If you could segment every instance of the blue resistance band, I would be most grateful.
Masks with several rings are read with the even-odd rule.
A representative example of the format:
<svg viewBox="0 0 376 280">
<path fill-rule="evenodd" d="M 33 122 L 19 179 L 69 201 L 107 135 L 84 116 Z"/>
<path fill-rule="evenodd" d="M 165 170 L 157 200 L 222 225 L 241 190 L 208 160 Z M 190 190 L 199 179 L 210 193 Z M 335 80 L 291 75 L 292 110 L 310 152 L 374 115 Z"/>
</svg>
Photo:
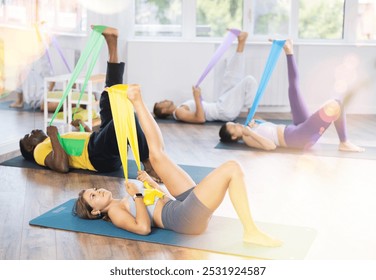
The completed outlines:
<svg viewBox="0 0 376 280">
<path fill-rule="evenodd" d="M 254 116 L 260 101 L 265 91 L 267 85 L 273 72 L 277 62 L 282 49 L 284 45 L 286 40 L 274 40 L 272 45 L 266 65 L 255 97 L 251 108 L 244 125 L 248 125 L 248 124 L 252 119 Z"/>
</svg>

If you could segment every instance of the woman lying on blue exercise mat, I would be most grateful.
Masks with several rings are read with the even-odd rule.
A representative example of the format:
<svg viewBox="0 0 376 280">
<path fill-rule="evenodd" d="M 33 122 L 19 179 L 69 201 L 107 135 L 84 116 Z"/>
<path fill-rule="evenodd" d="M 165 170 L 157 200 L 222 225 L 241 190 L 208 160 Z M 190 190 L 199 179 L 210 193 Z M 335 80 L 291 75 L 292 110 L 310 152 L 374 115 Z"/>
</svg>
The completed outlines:
<svg viewBox="0 0 376 280">
<path fill-rule="evenodd" d="M 92 188 L 81 191 L 74 207 L 74 213 L 82 218 L 91 219 L 108 218 L 115 226 L 137 234 L 146 235 L 151 232 L 151 227 L 162 228 L 185 234 L 200 234 L 205 231 L 213 213 L 220 205 L 228 191 L 230 199 L 244 228 L 243 241 L 263 246 L 274 247 L 281 245 L 281 241 L 275 239 L 260 231 L 257 227 L 252 217 L 249 206 L 244 173 L 240 165 L 234 161 L 228 161 L 217 168 L 208 175 L 197 185 L 189 175 L 170 159 L 164 149 L 164 141 L 160 129 L 142 99 L 139 85 L 128 85 L 128 98 L 133 105 L 149 146 L 149 156 L 151 164 L 154 170 L 164 183 L 169 193 L 176 199 L 171 199 L 167 195 L 155 200 L 153 205 L 146 206 L 143 200 L 143 188 L 130 181 L 126 182 L 126 190 L 129 196 L 121 199 L 115 199 L 109 190 Z M 158 188 L 158 184 L 150 178 L 146 172 L 140 171 L 137 179 L 143 182 L 148 182 L 151 187 Z"/>
<path fill-rule="evenodd" d="M 339 148 L 340 151 L 362 152 L 366 149 L 353 144 L 347 140 L 346 119 L 341 100 L 334 99 L 327 102 L 317 111 L 314 114 L 310 115 L 302 98 L 299 90 L 297 69 L 293 55 L 293 46 L 291 40 L 287 40 L 283 47 L 287 58 L 289 85 L 289 98 L 293 124 L 289 125 L 279 125 L 269 122 L 254 119 L 246 126 L 238 123 L 228 122 L 222 126 L 219 132 L 221 142 L 235 142 L 242 140 L 247 145 L 251 147 L 266 150 L 274 150 L 278 146 L 291 148 L 304 149 L 308 149 L 316 143 L 332 122 L 334 124 L 340 141 Z"/>
</svg>

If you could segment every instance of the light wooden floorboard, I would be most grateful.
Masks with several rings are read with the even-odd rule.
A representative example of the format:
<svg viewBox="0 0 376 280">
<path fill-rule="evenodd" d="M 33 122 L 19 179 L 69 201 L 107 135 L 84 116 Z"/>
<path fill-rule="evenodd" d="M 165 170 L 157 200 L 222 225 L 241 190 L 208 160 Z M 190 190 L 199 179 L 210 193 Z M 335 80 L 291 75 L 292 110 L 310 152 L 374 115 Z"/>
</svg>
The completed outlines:
<svg viewBox="0 0 376 280">
<path fill-rule="evenodd" d="M 307 155 L 273 154 L 265 152 L 220 150 L 214 148 L 218 141 L 218 126 L 206 125 L 172 124 L 160 124 L 166 143 L 166 150 L 176 163 L 215 167 L 230 159 L 238 160 L 245 170 L 249 189 L 248 194 L 255 221 L 310 227 L 318 231 L 318 235 L 305 259 L 376 259 L 376 205 L 374 201 L 376 197 L 376 161 L 355 159 L 322 157 Z M 35 259 L 71 260 L 80 259 L 157 259 L 161 260 L 188 259 L 243 259 L 238 257 L 178 247 L 119 239 L 65 231 L 33 227 L 28 224 L 29 220 L 74 197 L 83 188 L 95 186 L 104 186 L 113 191 L 115 196 L 125 194 L 123 187 L 123 179 L 69 173 L 65 175 L 58 174 L 48 170 L 32 170 L 0 166 L 0 210 L 3 220 L 0 229 L 0 260 Z M 19 112 L 0 110 L 0 118 L 6 121 L 1 124 L 3 134 L 1 143 L 19 138 L 33 128 L 39 128 L 43 126 L 41 113 Z M 361 145 L 376 146 L 376 115 L 354 115 L 348 117 L 348 129 L 350 137 L 354 142 Z M 230 217 L 237 217 L 227 196 L 215 214 Z M 320 141 L 327 143 L 337 143 L 335 130 L 331 127 Z M 20 153 L 14 152 L 0 155 L 0 162 Z M 274 118 L 287 118 L 288 114 L 269 114 L 263 116 Z"/>
</svg>

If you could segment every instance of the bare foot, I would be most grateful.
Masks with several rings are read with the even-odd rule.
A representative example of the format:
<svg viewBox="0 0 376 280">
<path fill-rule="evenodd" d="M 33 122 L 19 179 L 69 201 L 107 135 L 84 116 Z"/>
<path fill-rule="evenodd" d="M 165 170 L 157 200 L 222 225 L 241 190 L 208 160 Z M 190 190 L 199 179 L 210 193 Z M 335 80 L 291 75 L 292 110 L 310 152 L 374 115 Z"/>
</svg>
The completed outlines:
<svg viewBox="0 0 376 280">
<path fill-rule="evenodd" d="M 154 170 L 148 158 L 147 160 L 146 160 L 142 162 L 144 166 L 144 170 L 154 181 L 158 183 L 162 183 L 162 181 L 158 175 Z"/>
<path fill-rule="evenodd" d="M 291 39 L 287 39 L 283 47 L 284 50 L 286 55 L 292 55 L 293 53 L 293 43 Z M 269 39 L 270 42 L 272 42 L 275 40 L 273 39 Z"/>
<path fill-rule="evenodd" d="M 244 233 L 243 240 L 245 243 L 249 243 L 266 247 L 278 247 L 282 245 L 284 243 L 283 242 L 279 240 L 269 236 L 267 234 L 263 233 L 260 231 L 254 231 L 256 232 L 248 233 Z"/>
<path fill-rule="evenodd" d="M 284 50 L 286 55 L 292 55 L 293 53 L 293 44 L 291 39 L 287 39 L 283 47 Z"/>
<path fill-rule="evenodd" d="M 129 84 L 128 87 L 127 94 L 128 98 L 132 103 L 133 104 L 138 101 L 142 101 L 141 94 L 141 90 L 139 85 L 137 84 Z"/>
<path fill-rule="evenodd" d="M 119 62 L 118 55 L 117 43 L 118 37 L 118 30 L 115 28 L 104 26 L 97 26 L 91 25 L 91 29 L 99 31 L 102 34 L 106 41 L 108 48 L 109 55 L 108 62 L 113 63 L 117 63 Z"/>
<path fill-rule="evenodd" d="M 11 108 L 23 108 L 24 104 L 23 97 L 23 93 L 21 92 L 12 91 L 10 94 L 12 94 L 16 93 L 17 97 L 15 101 L 8 106 Z"/>
<path fill-rule="evenodd" d="M 118 37 L 118 31 L 116 28 L 108 27 L 107 27 L 103 30 L 102 35 L 105 37 L 109 37 L 111 36 Z M 93 30 L 95 26 L 93 25 L 91 25 L 91 27 Z"/>
<path fill-rule="evenodd" d="M 365 150 L 365 148 L 360 147 L 348 141 L 344 142 L 341 142 L 339 145 L 339 149 L 340 151 L 355 152 L 364 152 Z"/>
<path fill-rule="evenodd" d="M 248 33 L 243 31 L 238 35 L 238 41 L 237 52 L 243 52 L 244 50 L 248 35 Z"/>
<path fill-rule="evenodd" d="M 24 102 L 21 101 L 21 102 L 17 100 L 17 101 L 14 102 L 9 105 L 10 108 L 23 108 L 24 106 Z"/>
<path fill-rule="evenodd" d="M 247 40 L 248 34 L 247 32 L 243 31 L 241 32 L 240 33 L 237 38 L 238 38 L 238 42 L 240 43 L 241 42 L 245 42 Z"/>
</svg>

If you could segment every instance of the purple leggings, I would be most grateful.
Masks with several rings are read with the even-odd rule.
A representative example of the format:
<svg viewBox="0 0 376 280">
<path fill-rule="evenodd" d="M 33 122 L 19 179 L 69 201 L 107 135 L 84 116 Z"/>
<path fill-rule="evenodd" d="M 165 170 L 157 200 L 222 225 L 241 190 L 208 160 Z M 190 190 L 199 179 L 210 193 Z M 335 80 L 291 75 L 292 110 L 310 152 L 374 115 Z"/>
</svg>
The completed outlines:
<svg viewBox="0 0 376 280">
<path fill-rule="evenodd" d="M 316 143 L 321 136 L 333 121 L 340 141 L 343 142 L 347 140 L 346 124 L 346 120 L 343 108 L 341 103 L 339 100 L 335 100 L 341 107 L 340 113 L 329 116 L 326 114 L 324 109 L 325 105 L 311 115 L 309 114 L 305 103 L 301 96 L 301 95 L 298 83 L 298 76 L 296 64 L 293 55 L 287 55 L 287 60 L 289 84 L 289 99 L 293 121 L 293 124 L 287 125 L 284 132 L 284 136 L 287 147 L 294 148 L 305 149 L 309 148 Z"/>
</svg>

